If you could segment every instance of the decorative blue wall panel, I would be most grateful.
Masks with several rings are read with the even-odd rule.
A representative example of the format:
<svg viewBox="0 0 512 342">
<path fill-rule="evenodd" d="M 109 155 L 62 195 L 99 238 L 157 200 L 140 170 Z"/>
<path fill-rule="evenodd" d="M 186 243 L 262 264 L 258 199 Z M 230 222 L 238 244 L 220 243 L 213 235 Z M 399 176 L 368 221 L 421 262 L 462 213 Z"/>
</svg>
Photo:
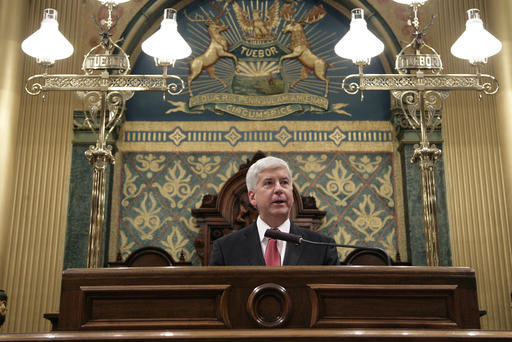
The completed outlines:
<svg viewBox="0 0 512 342">
<path fill-rule="evenodd" d="M 253 156 L 247 153 L 186 153 L 122 152 L 119 166 L 121 170 L 119 194 L 115 196 L 119 202 L 119 219 L 112 229 L 117 234 L 118 248 L 124 259 L 133 250 L 148 245 L 163 247 L 176 259 L 182 252 L 186 259 L 197 265 L 199 261 L 194 248 L 194 240 L 199 231 L 190 209 L 199 207 L 204 194 L 218 192 L 225 181 L 238 170 L 238 166 Z M 396 238 L 398 225 L 396 211 L 396 193 L 394 183 L 393 155 L 387 152 L 355 153 L 332 152 L 295 153 L 271 153 L 288 161 L 293 173 L 293 180 L 300 193 L 315 197 L 319 208 L 328 212 L 319 230 L 335 239 L 339 243 L 376 246 L 386 249 L 393 257 L 397 251 Z M 340 250 L 340 258 L 348 252 Z"/>
</svg>

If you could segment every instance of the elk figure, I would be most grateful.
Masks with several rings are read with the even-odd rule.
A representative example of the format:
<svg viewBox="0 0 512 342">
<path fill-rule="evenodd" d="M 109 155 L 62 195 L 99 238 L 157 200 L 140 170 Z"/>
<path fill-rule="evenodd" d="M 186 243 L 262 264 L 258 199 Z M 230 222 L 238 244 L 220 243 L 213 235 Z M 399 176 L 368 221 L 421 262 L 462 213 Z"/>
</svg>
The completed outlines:
<svg viewBox="0 0 512 342">
<path fill-rule="evenodd" d="M 223 10 L 219 6 L 211 5 L 218 10 L 218 14 L 213 19 L 197 14 L 194 20 L 185 13 L 186 18 L 193 22 L 203 22 L 208 28 L 208 32 L 210 39 L 209 45 L 203 53 L 192 60 L 190 64 L 190 70 L 188 80 L 188 85 L 189 95 L 192 97 L 191 82 L 199 76 L 204 69 L 207 72 L 211 78 L 220 82 L 225 88 L 227 87 L 226 83 L 215 75 L 214 65 L 220 58 L 225 57 L 232 58 L 235 62 L 235 67 L 238 68 L 238 60 L 236 56 L 228 52 L 229 46 L 227 39 L 220 33 L 228 29 L 228 26 L 220 22 L 219 19 L 223 14 Z"/>
<path fill-rule="evenodd" d="M 295 11 L 292 3 L 281 7 L 281 18 L 289 23 L 283 29 L 283 33 L 290 33 L 290 43 L 289 48 L 292 53 L 282 56 L 280 59 L 278 67 L 280 71 L 283 60 L 288 59 L 297 58 L 302 64 L 301 77 L 291 84 L 289 88 L 292 88 L 299 82 L 307 78 L 309 74 L 313 71 L 316 77 L 325 83 L 325 91 L 324 96 L 327 97 L 329 81 L 326 76 L 326 72 L 328 67 L 328 63 L 313 53 L 310 48 L 307 38 L 304 32 L 304 25 L 311 24 L 321 19 L 327 14 L 322 5 L 313 7 L 301 20 L 295 21 L 294 17 Z"/>
</svg>

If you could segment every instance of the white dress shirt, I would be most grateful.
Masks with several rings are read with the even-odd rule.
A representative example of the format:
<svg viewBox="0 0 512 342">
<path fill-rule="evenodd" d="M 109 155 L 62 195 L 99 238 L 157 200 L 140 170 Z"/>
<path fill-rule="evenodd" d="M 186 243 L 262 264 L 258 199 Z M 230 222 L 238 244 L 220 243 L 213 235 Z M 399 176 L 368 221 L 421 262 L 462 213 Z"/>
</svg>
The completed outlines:
<svg viewBox="0 0 512 342">
<path fill-rule="evenodd" d="M 278 227 L 271 227 L 266 223 L 262 220 L 259 215 L 256 222 L 257 226 L 261 245 L 264 257 L 269 238 L 264 236 L 266 230 L 269 229 L 278 228 L 281 232 L 290 233 L 290 220 L 288 219 L 284 222 Z M 279 251 L 281 258 L 281 266 L 283 265 L 283 261 L 285 256 L 286 245 L 286 241 L 277 240 L 277 247 Z"/>
</svg>

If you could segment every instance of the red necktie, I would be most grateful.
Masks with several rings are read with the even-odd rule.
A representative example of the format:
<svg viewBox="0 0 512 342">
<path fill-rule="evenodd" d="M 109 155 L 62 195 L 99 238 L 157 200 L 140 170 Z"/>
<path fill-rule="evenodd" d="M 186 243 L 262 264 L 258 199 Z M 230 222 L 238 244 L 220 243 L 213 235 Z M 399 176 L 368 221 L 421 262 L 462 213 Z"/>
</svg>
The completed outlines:
<svg viewBox="0 0 512 342">
<path fill-rule="evenodd" d="M 277 241 L 276 239 L 272 239 L 270 238 L 267 245 L 265 253 L 265 262 L 266 266 L 281 266 L 281 257 L 279 251 L 277 247 Z"/>
</svg>

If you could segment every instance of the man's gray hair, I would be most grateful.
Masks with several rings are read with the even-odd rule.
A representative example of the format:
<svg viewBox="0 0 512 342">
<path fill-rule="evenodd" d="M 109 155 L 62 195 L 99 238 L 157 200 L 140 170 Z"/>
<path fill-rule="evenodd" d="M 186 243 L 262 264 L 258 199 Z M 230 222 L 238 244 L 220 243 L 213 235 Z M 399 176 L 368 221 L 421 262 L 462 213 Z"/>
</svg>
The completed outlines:
<svg viewBox="0 0 512 342">
<path fill-rule="evenodd" d="M 259 175 L 263 171 L 267 169 L 274 168 L 282 168 L 286 169 L 289 175 L 290 179 L 290 185 L 292 182 L 292 175 L 288 165 L 285 161 L 279 158 L 270 156 L 258 160 L 250 167 L 246 175 L 246 183 L 248 191 L 255 191 Z"/>
</svg>

